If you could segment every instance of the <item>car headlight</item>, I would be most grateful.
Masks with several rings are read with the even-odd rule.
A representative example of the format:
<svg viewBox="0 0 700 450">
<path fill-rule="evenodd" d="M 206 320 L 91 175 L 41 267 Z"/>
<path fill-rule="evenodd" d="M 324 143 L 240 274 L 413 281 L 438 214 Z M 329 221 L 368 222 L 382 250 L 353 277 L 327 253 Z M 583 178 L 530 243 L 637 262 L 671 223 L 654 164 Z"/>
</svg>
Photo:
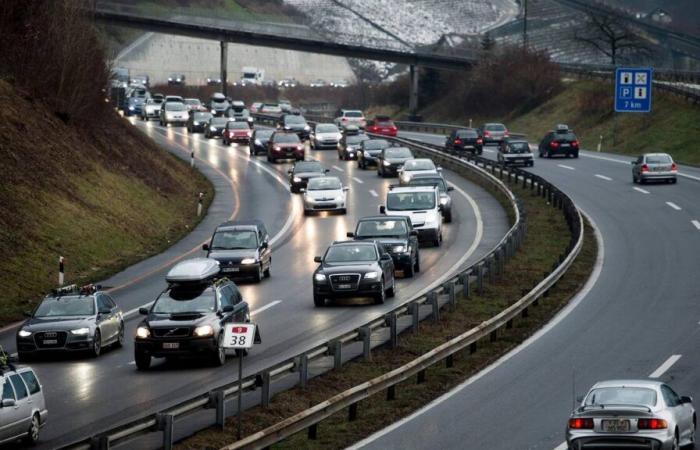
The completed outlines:
<svg viewBox="0 0 700 450">
<path fill-rule="evenodd" d="M 403 253 L 405 250 L 405 246 L 401 245 L 397 245 L 392 248 L 392 251 L 396 253 Z"/>
<path fill-rule="evenodd" d="M 344 200 L 343 195 L 338 195 L 335 199 L 336 202 L 342 202 Z"/>
<path fill-rule="evenodd" d="M 378 275 L 378 273 L 376 272 L 368 272 L 364 274 L 364 279 L 377 279 Z"/>
<path fill-rule="evenodd" d="M 255 145 L 262 146 L 262 142 L 258 139 L 257 139 L 254 141 Z"/>
<path fill-rule="evenodd" d="M 194 330 L 194 335 L 198 337 L 204 337 L 211 336 L 214 334 L 214 330 L 212 326 L 210 325 L 204 325 L 202 326 L 196 327 Z"/>
<path fill-rule="evenodd" d="M 364 151 L 363 154 L 364 157 L 371 157 L 371 155 L 369 151 Z"/>
<path fill-rule="evenodd" d="M 136 337 L 139 338 L 143 339 L 148 338 L 151 334 L 149 328 L 148 328 L 144 326 L 141 326 L 137 328 L 136 333 Z"/>
<path fill-rule="evenodd" d="M 440 204 L 444 206 L 445 205 L 448 203 L 448 199 L 444 197 L 440 199 Z"/>
<path fill-rule="evenodd" d="M 130 105 L 128 109 L 132 111 L 136 108 L 132 105 L 131 107 Z"/>
<path fill-rule="evenodd" d="M 19 337 L 25 338 L 31 336 L 32 332 L 27 330 L 26 330 L 23 329 L 18 332 Z"/>
<path fill-rule="evenodd" d="M 384 162 L 383 160 L 383 165 L 386 166 L 390 166 L 391 164 L 390 162 L 385 160 Z"/>
<path fill-rule="evenodd" d="M 321 273 L 318 273 L 314 275 L 315 282 L 316 281 L 324 281 L 326 280 L 326 276 L 325 275 Z"/>
<path fill-rule="evenodd" d="M 288 126 L 284 126 L 284 130 L 290 130 L 290 127 Z"/>
<path fill-rule="evenodd" d="M 243 260 L 242 258 L 241 264 L 246 265 L 248 265 L 256 263 L 256 259 L 254 258 L 244 258 Z"/>
<path fill-rule="evenodd" d="M 198 126 L 199 124 L 199 122 L 198 121 L 194 121 L 193 124 L 194 126 Z"/>
<path fill-rule="evenodd" d="M 217 127 L 211 126 L 210 127 L 210 131 L 215 132 L 216 132 L 217 129 L 215 128 Z"/>
<path fill-rule="evenodd" d="M 310 126 L 306 125 L 304 128 L 305 131 L 309 131 L 310 130 Z"/>
<path fill-rule="evenodd" d="M 252 123 L 254 120 L 254 118 L 252 117 L 248 117 L 247 120 L 248 122 Z"/>
<path fill-rule="evenodd" d="M 301 182 L 302 180 L 302 179 L 296 176 L 294 178 L 293 176 L 293 181 L 297 183 Z"/>
<path fill-rule="evenodd" d="M 213 114 L 216 114 L 216 109 L 211 109 L 211 113 Z"/>
<path fill-rule="evenodd" d="M 84 328 L 80 328 L 72 330 L 71 329 L 71 334 L 76 335 L 86 335 L 89 333 L 90 329 L 86 327 L 82 327 Z"/>
</svg>

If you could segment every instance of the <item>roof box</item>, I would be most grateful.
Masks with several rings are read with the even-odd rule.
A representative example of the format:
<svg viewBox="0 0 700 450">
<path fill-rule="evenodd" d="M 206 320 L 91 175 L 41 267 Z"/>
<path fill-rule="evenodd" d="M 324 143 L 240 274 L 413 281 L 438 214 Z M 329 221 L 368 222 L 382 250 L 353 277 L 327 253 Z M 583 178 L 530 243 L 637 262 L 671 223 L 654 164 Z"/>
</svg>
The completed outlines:
<svg viewBox="0 0 700 450">
<path fill-rule="evenodd" d="M 181 262 L 175 265 L 166 275 L 166 281 L 169 283 L 193 283 L 205 281 L 219 274 L 220 270 L 219 262 L 217 260 L 205 258 L 193 258 Z"/>
</svg>

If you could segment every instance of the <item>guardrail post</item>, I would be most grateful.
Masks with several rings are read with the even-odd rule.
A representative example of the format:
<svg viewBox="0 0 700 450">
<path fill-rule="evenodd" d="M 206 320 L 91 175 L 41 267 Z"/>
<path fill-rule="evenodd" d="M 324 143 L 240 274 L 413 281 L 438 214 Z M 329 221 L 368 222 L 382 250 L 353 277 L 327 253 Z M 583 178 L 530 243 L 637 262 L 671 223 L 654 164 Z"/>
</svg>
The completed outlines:
<svg viewBox="0 0 700 450">
<path fill-rule="evenodd" d="M 420 371 L 417 374 L 417 384 L 421 384 L 425 382 L 426 374 L 426 373 L 425 369 Z"/>
<path fill-rule="evenodd" d="M 478 264 L 477 269 L 477 291 L 479 295 L 483 295 L 483 286 L 484 266 L 483 262 Z"/>
<path fill-rule="evenodd" d="M 334 369 L 339 370 L 342 365 L 342 343 L 339 339 L 331 343 L 331 348 L 332 354 L 334 358 Z"/>
<path fill-rule="evenodd" d="M 527 318 L 529 314 L 528 313 L 528 308 L 526 307 L 522 310 L 521 315 L 522 318 Z"/>
<path fill-rule="evenodd" d="M 364 327 L 360 328 L 359 332 L 361 337 L 363 341 L 363 358 L 366 362 L 371 360 L 371 330 L 369 326 Z"/>
<path fill-rule="evenodd" d="M 271 378 L 269 370 L 262 373 L 261 398 L 261 407 L 265 408 L 269 407 L 270 397 L 270 390 Z M 243 395 L 240 391 L 238 395 Z"/>
<path fill-rule="evenodd" d="M 495 342 L 497 339 L 497 330 L 493 330 L 490 334 L 490 342 Z"/>
<path fill-rule="evenodd" d="M 464 298 L 466 299 L 470 297 L 470 272 L 464 272 L 459 274 L 459 279 L 462 286 L 463 294 Z"/>
<path fill-rule="evenodd" d="M 308 379 L 308 354 L 301 354 L 299 361 L 299 380 L 301 388 L 304 389 L 307 387 Z"/>
<path fill-rule="evenodd" d="M 225 422 L 225 393 L 222 389 L 209 393 L 210 399 L 210 404 L 215 408 L 216 420 L 216 424 L 222 432 L 224 430 Z"/>
<path fill-rule="evenodd" d="M 307 436 L 309 440 L 316 440 L 317 438 L 317 430 L 318 424 L 312 424 L 308 429 Z"/>
<path fill-rule="evenodd" d="M 348 417 L 348 421 L 352 422 L 356 420 L 357 418 L 357 412 L 358 408 L 357 403 L 353 403 L 349 406 Z"/>
<path fill-rule="evenodd" d="M 489 281 L 490 283 L 494 283 L 496 279 L 496 273 L 497 257 L 495 252 L 489 259 L 489 269 L 488 267 L 489 275 Z"/>
<path fill-rule="evenodd" d="M 388 387 L 387 392 L 387 401 L 395 400 L 396 396 L 396 392 L 395 385 L 392 385 Z"/>
<path fill-rule="evenodd" d="M 389 339 L 390 344 L 390 348 L 396 348 L 398 343 L 397 338 L 398 340 L 397 333 L 397 317 L 395 313 L 390 313 L 387 318 L 387 321 L 389 326 L 390 340 Z"/>
<path fill-rule="evenodd" d="M 472 342 L 470 345 L 470 354 L 472 354 L 476 352 L 477 350 L 477 344 L 476 342 Z"/>
<path fill-rule="evenodd" d="M 163 432 L 162 447 L 165 450 L 171 450 L 173 443 L 173 434 L 174 416 L 171 414 L 159 413 L 156 415 L 158 427 L 158 429 Z"/>
<path fill-rule="evenodd" d="M 454 365 L 454 354 L 449 354 L 446 359 L 446 368 L 452 368 Z"/>
<path fill-rule="evenodd" d="M 527 185 L 527 180 L 528 178 L 525 172 L 523 172 L 523 177 L 522 188 L 525 189 L 526 189 Z"/>
<path fill-rule="evenodd" d="M 448 298 L 448 302 L 453 310 L 456 306 L 455 284 L 455 282 L 453 281 L 449 281 L 444 287 L 444 288 L 447 293 Z"/>
<path fill-rule="evenodd" d="M 418 330 L 420 317 L 419 316 L 419 310 L 420 306 L 417 302 L 413 301 L 409 306 L 412 319 L 412 325 L 411 329 L 412 333 L 416 333 Z"/>
<path fill-rule="evenodd" d="M 109 450 L 110 447 L 109 442 L 109 437 L 105 435 L 95 436 L 90 438 L 90 450 Z"/>
<path fill-rule="evenodd" d="M 440 319 L 438 296 L 437 292 L 433 291 L 432 291 L 427 294 L 428 300 L 432 307 L 432 317 L 433 321 L 438 322 Z"/>
</svg>

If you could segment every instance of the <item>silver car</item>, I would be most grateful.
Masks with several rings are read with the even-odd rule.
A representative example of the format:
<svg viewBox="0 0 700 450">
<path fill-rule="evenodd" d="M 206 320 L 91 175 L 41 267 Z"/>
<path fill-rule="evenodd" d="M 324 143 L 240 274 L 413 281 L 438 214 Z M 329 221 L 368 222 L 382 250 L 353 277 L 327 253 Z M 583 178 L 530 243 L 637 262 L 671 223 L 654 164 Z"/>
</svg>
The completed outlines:
<svg viewBox="0 0 700 450">
<path fill-rule="evenodd" d="M 336 125 L 328 123 L 320 123 L 315 126 L 314 130 L 311 134 L 310 139 L 311 147 L 314 149 L 318 149 L 329 148 L 336 149 L 342 137 L 342 134 Z"/>
<path fill-rule="evenodd" d="M 314 212 L 319 211 L 337 211 L 342 214 L 346 214 L 346 193 L 349 187 L 344 187 L 338 177 L 329 176 L 327 177 L 320 177 L 309 179 L 306 189 L 302 187 L 304 208 L 304 214 L 309 215 Z"/>
<path fill-rule="evenodd" d="M 12 442 L 23 438 L 26 444 L 31 445 L 38 441 L 40 429 L 46 422 L 48 414 L 44 399 L 43 388 L 33 370 L 28 367 L 16 367 L 9 365 L 0 368 L 0 387 L 2 391 L 2 397 L 0 405 L 0 444 Z"/>
<path fill-rule="evenodd" d="M 581 405 L 569 417 L 566 435 L 569 450 L 630 448 L 657 450 L 676 450 L 683 446 L 693 444 L 695 440 L 696 414 L 692 404 L 692 398 L 678 395 L 667 385 L 662 382 L 649 380 L 613 380 L 596 383 L 582 401 Z"/>
<path fill-rule="evenodd" d="M 636 160 L 632 161 L 632 169 L 633 183 L 643 184 L 648 181 L 659 180 L 673 183 L 677 183 L 677 166 L 670 155 L 663 153 L 647 153 L 639 156 Z"/>
</svg>

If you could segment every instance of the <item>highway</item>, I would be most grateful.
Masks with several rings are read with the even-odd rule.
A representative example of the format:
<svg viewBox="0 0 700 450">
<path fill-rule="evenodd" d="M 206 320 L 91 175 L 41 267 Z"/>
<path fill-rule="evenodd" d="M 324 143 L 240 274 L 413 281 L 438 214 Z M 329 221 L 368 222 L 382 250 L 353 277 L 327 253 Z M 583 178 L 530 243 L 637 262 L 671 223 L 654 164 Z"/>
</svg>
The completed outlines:
<svg viewBox="0 0 700 450">
<path fill-rule="evenodd" d="M 543 176 L 570 196 L 594 222 L 602 236 L 602 260 L 587 288 L 543 330 L 481 373 L 409 417 L 357 444 L 352 448 L 373 449 L 411 449 L 428 448 L 451 449 L 565 449 L 564 434 L 567 418 L 573 407 L 575 395 L 583 395 L 594 382 L 605 379 L 654 377 L 667 382 L 680 394 L 700 398 L 700 258 L 700 170 L 680 165 L 678 184 L 632 185 L 630 157 L 582 151 L 579 159 L 536 159 L 532 172 Z M 404 132 L 401 136 L 439 145 L 444 144 L 444 136 Z M 495 159 L 495 148 L 486 148 L 483 155 Z"/>
<path fill-rule="evenodd" d="M 510 228 L 505 212 L 496 200 L 479 187 L 445 170 L 446 177 L 456 188 L 453 194 L 455 216 L 452 223 L 445 226 L 443 248 L 421 248 L 421 271 L 414 279 L 399 280 L 397 296 L 381 306 L 342 304 L 321 309 L 313 306 L 311 295 L 311 275 L 316 266 L 312 257 L 321 254 L 332 240 L 344 238 L 360 217 L 377 213 L 392 180 L 379 178 L 375 171 L 361 171 L 354 162 L 339 161 L 335 151 L 309 151 L 308 155 L 318 159 L 349 187 L 347 215 L 302 216 L 301 197 L 289 193 L 285 175 L 290 163 L 270 165 L 263 156 L 250 157 L 246 146 L 223 147 L 220 140 L 208 140 L 199 135 L 188 135 L 184 128 L 163 128 L 152 122 L 145 123 L 132 118 L 132 123 L 173 154 L 187 160 L 194 150 L 198 166 L 214 183 L 217 192 L 205 220 L 190 234 L 163 254 L 146 260 L 103 282 L 127 316 L 125 348 L 105 352 L 97 360 L 77 356 L 51 358 L 30 363 L 38 374 L 45 390 L 49 419 L 42 431 L 39 448 L 53 448 L 158 410 L 235 379 L 235 358 L 231 357 L 224 367 L 212 368 L 186 361 L 168 364 L 157 359 L 150 372 L 137 372 L 133 360 L 133 335 L 140 319 L 136 308 L 152 301 L 165 286 L 163 276 L 172 264 L 184 257 L 203 256 L 200 247 L 218 224 L 230 218 L 243 219 L 259 218 L 265 222 L 272 237 L 272 276 L 259 284 L 242 280 L 239 284 L 244 298 L 249 302 L 254 321 L 260 324 L 263 342 L 247 357 L 245 376 L 287 358 L 380 316 L 383 312 L 437 284 L 456 268 L 467 265 L 489 251 Z M 14 328 L 0 332 L 0 342 L 7 351 L 15 352 Z"/>
</svg>

